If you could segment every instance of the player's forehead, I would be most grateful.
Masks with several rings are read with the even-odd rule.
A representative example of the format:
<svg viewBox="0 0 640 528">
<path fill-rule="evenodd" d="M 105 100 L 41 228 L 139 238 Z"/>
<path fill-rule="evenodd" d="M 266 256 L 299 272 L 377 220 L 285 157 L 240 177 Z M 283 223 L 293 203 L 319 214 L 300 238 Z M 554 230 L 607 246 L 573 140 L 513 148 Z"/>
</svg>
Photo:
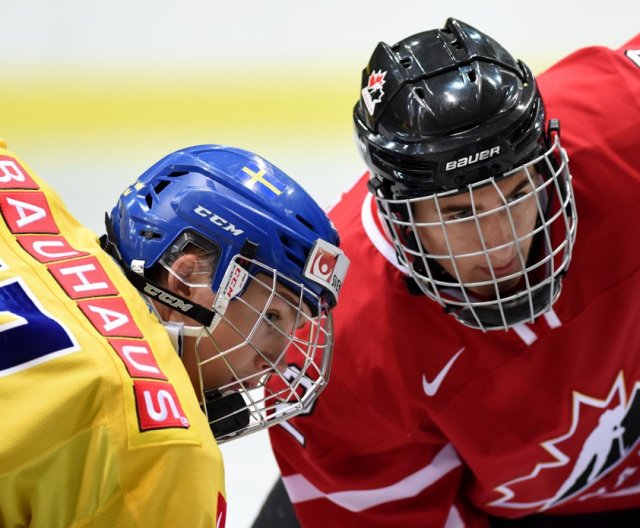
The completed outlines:
<svg viewBox="0 0 640 528">
<path fill-rule="evenodd" d="M 285 284 L 275 276 L 264 273 L 257 273 L 248 290 L 252 296 L 258 297 L 265 302 L 270 301 L 270 305 L 293 313 L 301 310 L 305 313 L 310 313 L 310 310 L 304 301 L 302 295 L 302 289 L 297 291 L 290 285 Z"/>
</svg>

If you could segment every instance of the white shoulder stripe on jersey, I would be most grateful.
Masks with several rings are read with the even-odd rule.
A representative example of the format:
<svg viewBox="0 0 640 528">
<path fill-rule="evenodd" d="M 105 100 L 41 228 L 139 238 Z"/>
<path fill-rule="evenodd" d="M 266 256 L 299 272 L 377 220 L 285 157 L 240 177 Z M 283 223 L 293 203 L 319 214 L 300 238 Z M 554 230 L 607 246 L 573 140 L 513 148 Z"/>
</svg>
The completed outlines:
<svg viewBox="0 0 640 528">
<path fill-rule="evenodd" d="M 374 220 L 372 210 L 372 205 L 373 196 L 368 192 L 362 204 L 361 215 L 361 219 L 363 227 L 367 235 L 374 246 L 387 260 L 403 273 L 409 274 L 407 268 L 398 262 L 397 256 L 393 246 L 386 237 L 379 229 Z"/>
<path fill-rule="evenodd" d="M 513 329 L 524 342 L 526 345 L 530 345 L 537 340 L 538 336 L 524 323 L 520 323 L 513 326 Z M 550 328 L 553 329 L 560 327 L 562 324 L 559 318 L 552 307 L 542 315 Z"/>
<path fill-rule="evenodd" d="M 548 311 L 543 314 L 546 321 L 550 328 L 554 329 L 560 327 L 562 324 L 559 318 L 552 307 Z"/>
<path fill-rule="evenodd" d="M 530 345 L 537 340 L 537 335 L 528 327 L 527 327 L 525 323 L 518 323 L 512 327 L 512 328 L 524 342 L 526 345 Z"/>
<path fill-rule="evenodd" d="M 451 444 L 447 444 L 434 458 L 429 465 L 391 485 L 375 489 L 352 490 L 324 493 L 317 488 L 302 475 L 298 474 L 283 477 L 283 481 L 292 502 L 299 503 L 320 498 L 324 498 L 352 512 L 359 512 L 378 505 L 397 500 L 413 497 L 436 482 L 461 464 L 459 457 Z M 450 526 L 456 526 L 455 522 Z"/>
<path fill-rule="evenodd" d="M 444 528 L 464 528 L 465 524 L 462 519 L 457 508 L 454 506 L 452 506 L 449 512 L 449 514 L 445 524 Z"/>
</svg>

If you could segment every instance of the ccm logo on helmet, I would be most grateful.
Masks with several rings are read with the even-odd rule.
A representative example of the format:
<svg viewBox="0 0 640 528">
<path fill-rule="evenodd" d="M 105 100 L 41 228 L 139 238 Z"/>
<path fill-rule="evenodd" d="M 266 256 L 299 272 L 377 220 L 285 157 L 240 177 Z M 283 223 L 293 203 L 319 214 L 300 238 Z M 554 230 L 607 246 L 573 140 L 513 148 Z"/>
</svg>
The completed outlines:
<svg viewBox="0 0 640 528">
<path fill-rule="evenodd" d="M 472 155 L 461 158 L 460 159 L 448 162 L 445 167 L 445 171 L 454 170 L 452 169 L 461 168 L 468 165 L 471 165 L 483 160 L 488 159 L 500 153 L 500 146 L 495 146 L 493 147 L 476 153 Z"/>
<path fill-rule="evenodd" d="M 200 205 L 199 205 L 194 209 L 194 213 L 202 217 L 207 218 L 214 224 L 233 234 L 235 236 L 241 235 L 244 231 L 238 228 L 230 222 Z"/>
<path fill-rule="evenodd" d="M 161 301 L 167 304 L 184 312 L 188 312 L 193 306 L 192 304 L 188 304 L 164 291 L 161 290 L 147 283 L 144 288 L 145 293 L 149 294 L 150 296 L 158 298 Z"/>
</svg>

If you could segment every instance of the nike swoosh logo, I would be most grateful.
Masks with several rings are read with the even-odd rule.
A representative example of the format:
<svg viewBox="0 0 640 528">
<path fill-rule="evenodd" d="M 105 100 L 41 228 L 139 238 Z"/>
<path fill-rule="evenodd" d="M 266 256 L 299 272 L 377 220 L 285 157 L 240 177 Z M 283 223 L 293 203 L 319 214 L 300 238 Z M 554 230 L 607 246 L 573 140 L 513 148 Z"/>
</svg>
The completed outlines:
<svg viewBox="0 0 640 528">
<path fill-rule="evenodd" d="M 428 381 L 425 375 L 423 375 L 422 382 L 424 391 L 427 396 L 431 397 L 435 395 L 439 389 L 442 382 L 453 365 L 458 358 L 462 353 L 466 347 L 462 347 L 449 361 L 431 382 Z"/>
</svg>

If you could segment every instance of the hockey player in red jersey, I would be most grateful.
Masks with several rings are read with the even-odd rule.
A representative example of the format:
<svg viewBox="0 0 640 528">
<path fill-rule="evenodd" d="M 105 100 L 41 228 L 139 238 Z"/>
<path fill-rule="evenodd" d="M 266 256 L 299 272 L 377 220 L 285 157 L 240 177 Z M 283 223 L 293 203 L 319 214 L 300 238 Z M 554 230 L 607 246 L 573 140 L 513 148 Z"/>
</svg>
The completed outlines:
<svg viewBox="0 0 640 528">
<path fill-rule="evenodd" d="M 538 77 L 491 38 L 461 21 L 449 19 L 444 28 L 413 35 L 392 46 L 379 43 L 363 73 L 360 98 L 354 110 L 356 138 L 369 170 L 330 212 L 353 270 L 335 314 L 335 350 L 331 384 L 310 412 L 270 431 L 285 486 L 302 527 L 341 527 L 640 526 L 640 246 L 637 242 L 640 216 L 640 34 L 617 51 L 597 46 L 577 51 Z"/>
</svg>

